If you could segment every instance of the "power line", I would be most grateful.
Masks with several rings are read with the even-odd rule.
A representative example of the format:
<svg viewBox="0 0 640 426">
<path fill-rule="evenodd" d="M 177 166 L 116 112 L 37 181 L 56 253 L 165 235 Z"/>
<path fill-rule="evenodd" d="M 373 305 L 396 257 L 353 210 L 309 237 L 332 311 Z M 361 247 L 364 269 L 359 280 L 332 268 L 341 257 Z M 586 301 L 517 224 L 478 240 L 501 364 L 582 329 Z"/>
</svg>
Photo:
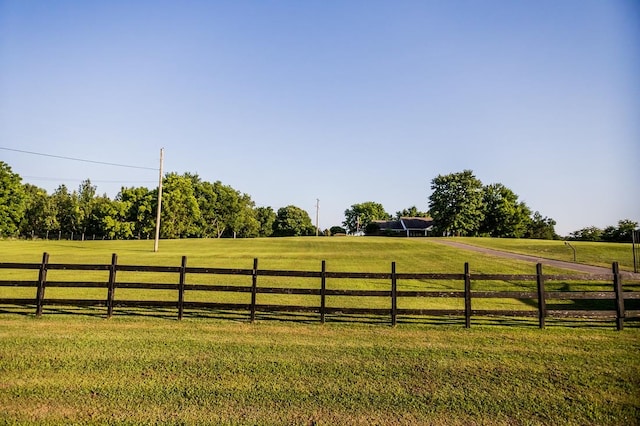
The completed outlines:
<svg viewBox="0 0 640 426">
<path fill-rule="evenodd" d="M 26 179 L 46 181 L 74 181 L 81 182 L 88 179 L 69 178 L 42 177 L 34 176 L 22 176 L 22 178 Z M 148 180 L 135 180 L 131 181 L 113 180 L 97 180 L 89 179 L 93 183 L 119 183 L 123 184 L 130 183 L 156 183 L 156 181 Z"/>
<path fill-rule="evenodd" d="M 114 163 L 97 161 L 77 158 L 55 155 L 22 150 L 15 149 L 3 147 L 0 147 L 0 151 L 1 150 L 16 152 L 47 157 L 75 161 L 97 164 L 113 166 L 146 170 L 151 170 L 156 171 L 156 168 L 145 167 L 139 166 L 129 165 Z"/>
</svg>

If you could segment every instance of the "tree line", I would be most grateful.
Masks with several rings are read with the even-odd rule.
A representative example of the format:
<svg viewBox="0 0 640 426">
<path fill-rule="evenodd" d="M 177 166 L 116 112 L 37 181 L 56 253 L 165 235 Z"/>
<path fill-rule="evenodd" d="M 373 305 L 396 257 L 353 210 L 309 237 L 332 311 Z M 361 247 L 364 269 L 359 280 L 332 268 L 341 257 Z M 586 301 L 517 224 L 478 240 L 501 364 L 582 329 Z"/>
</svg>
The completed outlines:
<svg viewBox="0 0 640 426">
<path fill-rule="evenodd" d="M 428 198 L 429 211 L 421 212 L 414 206 L 396 213 L 395 219 L 402 217 L 430 217 L 433 221 L 433 236 L 480 236 L 508 238 L 561 239 L 555 231 L 556 220 L 542 215 L 539 211 L 532 211 L 511 189 L 500 183 L 484 185 L 469 169 L 461 172 L 439 175 L 431 180 L 431 194 Z M 376 232 L 371 223 L 375 220 L 389 220 L 393 218 L 380 203 L 367 202 L 353 205 L 345 211 L 345 220 L 343 224 L 349 232 Z M 619 221 L 618 227 L 611 226 L 601 230 L 595 227 L 588 227 L 570 234 L 569 239 L 595 241 L 630 242 L 632 230 L 637 228 L 639 223 L 626 219 Z"/>
<path fill-rule="evenodd" d="M 71 190 L 62 184 L 51 194 L 34 185 L 21 183 L 21 177 L 12 171 L 9 165 L 0 161 L 0 236 L 54 238 L 61 235 L 74 239 L 118 239 L 153 238 L 155 233 L 158 198 L 158 190 L 144 187 L 123 187 L 114 199 L 97 193 L 97 188 L 87 179 L 80 184 L 77 190 Z M 275 211 L 270 207 L 256 207 L 250 196 L 218 181 L 212 182 L 203 181 L 197 174 L 168 173 L 163 178 L 163 185 L 160 234 L 161 238 L 255 237 L 315 235 L 316 231 L 307 212 L 295 206 L 286 206 Z"/>
<path fill-rule="evenodd" d="M 416 205 L 389 215 L 380 203 L 370 201 L 353 205 L 345 211 L 343 226 L 334 226 L 324 231 L 317 230 L 306 211 L 293 205 L 282 207 L 276 211 L 271 207 L 257 207 L 250 196 L 220 182 L 204 182 L 197 174 L 167 173 L 163 178 L 160 238 L 197 238 L 294 236 L 374 233 L 373 221 L 405 217 L 428 217 L 433 219 L 433 236 L 482 236 L 516 238 L 559 239 L 555 231 L 556 222 L 537 211 L 533 212 L 512 190 L 499 183 L 484 185 L 469 169 L 461 172 L 438 176 L 431 180 L 431 194 L 428 198 L 429 211 L 420 211 Z M 88 178 L 74 191 L 61 184 L 51 195 L 37 186 L 22 183 L 21 177 L 12 171 L 9 165 L 0 160 L 0 237 L 21 237 L 89 239 L 121 239 L 152 238 L 155 234 L 158 190 L 144 187 L 123 187 L 114 199 L 97 193 L 97 189 Z M 613 226 L 601 230 L 595 227 L 589 227 L 571 233 L 568 239 L 594 241 L 631 241 L 631 233 L 639 224 L 626 219 Z"/>
</svg>

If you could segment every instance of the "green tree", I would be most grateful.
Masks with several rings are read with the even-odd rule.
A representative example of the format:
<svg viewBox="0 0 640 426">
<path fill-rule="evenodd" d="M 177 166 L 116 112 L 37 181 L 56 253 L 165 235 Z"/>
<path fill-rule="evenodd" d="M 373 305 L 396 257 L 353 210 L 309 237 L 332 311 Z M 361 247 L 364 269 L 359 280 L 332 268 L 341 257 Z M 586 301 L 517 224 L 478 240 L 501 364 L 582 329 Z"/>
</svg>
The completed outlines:
<svg viewBox="0 0 640 426">
<path fill-rule="evenodd" d="M 57 216 L 54 204 L 52 199 L 45 190 L 29 184 L 24 185 L 27 201 L 23 218 L 20 225 L 20 231 L 21 235 L 35 235 L 44 238 L 48 237 L 49 232 L 58 229 Z"/>
<path fill-rule="evenodd" d="M 255 210 L 256 218 L 259 224 L 259 228 L 258 237 L 270 237 L 273 233 L 273 225 L 276 219 L 276 214 L 271 207 L 257 207 Z"/>
<path fill-rule="evenodd" d="M 471 170 L 465 170 L 461 172 L 444 175 L 439 175 L 431 181 L 432 193 L 429 198 L 429 210 L 438 231 L 444 235 L 455 235 L 459 236 L 472 235 L 477 235 L 484 217 L 482 200 L 483 194 L 481 181 L 477 179 Z"/>
<path fill-rule="evenodd" d="M 135 187 L 127 188 L 123 187 L 115 198 L 116 202 L 122 202 L 125 210 L 125 221 L 129 222 L 133 224 L 133 236 L 139 238 L 148 237 L 154 234 L 155 230 L 157 213 L 157 189 L 153 190 L 143 187 Z"/>
<path fill-rule="evenodd" d="M 237 206 L 236 212 L 231 221 L 229 227 L 233 233 L 234 237 L 237 236 L 241 238 L 251 238 L 259 236 L 260 224 L 256 216 L 256 213 L 254 209 L 255 205 L 248 194 L 242 194 L 238 193 Z"/>
<path fill-rule="evenodd" d="M 617 227 L 613 226 L 609 226 L 604 229 L 602 233 L 602 240 L 609 242 L 632 242 L 632 231 L 636 229 L 639 223 L 626 219 L 619 221 Z"/>
<path fill-rule="evenodd" d="M 70 193 L 66 185 L 62 184 L 56 189 L 52 195 L 52 199 L 56 214 L 56 221 L 58 224 L 58 230 L 65 234 L 73 234 L 78 235 L 81 230 L 82 214 L 78 200 L 77 193 Z"/>
<path fill-rule="evenodd" d="M 96 196 L 97 188 L 96 186 L 92 185 L 90 180 L 86 178 L 79 186 L 78 191 L 76 194 L 79 210 L 79 219 L 80 229 L 82 233 L 91 234 L 96 233 L 101 235 L 101 228 L 99 223 L 92 223 L 92 211 L 94 207 L 94 201 Z"/>
<path fill-rule="evenodd" d="M 342 234 L 346 234 L 346 229 L 342 228 L 344 227 L 337 226 L 333 226 L 328 230 L 330 231 L 330 235 Z"/>
<path fill-rule="evenodd" d="M 273 228 L 274 232 L 273 233 L 274 236 L 300 236 L 315 235 L 315 229 L 307 212 L 301 208 L 291 205 L 289 206 L 280 208 L 277 213 Z"/>
<path fill-rule="evenodd" d="M 0 160 L 0 236 L 13 236 L 17 235 L 24 213 L 26 206 L 26 194 L 19 175 L 13 172 L 10 166 Z"/>
<path fill-rule="evenodd" d="M 369 201 L 358 204 L 354 204 L 344 212 L 345 218 L 343 225 L 352 233 L 365 230 L 370 223 L 374 220 L 388 220 L 392 217 L 385 211 L 383 206 L 379 203 Z"/>
<path fill-rule="evenodd" d="M 603 232 L 602 230 L 594 226 L 590 226 L 592 227 L 587 227 L 570 233 L 570 239 L 574 240 L 583 241 L 601 241 Z"/>
<path fill-rule="evenodd" d="M 547 217 L 543 217 L 537 210 L 533 216 L 526 232 L 525 233 L 525 238 L 538 239 L 557 239 L 559 238 L 555 231 L 555 227 L 556 223 L 553 219 Z"/>
<path fill-rule="evenodd" d="M 203 181 L 196 175 L 192 175 L 191 178 L 193 183 L 195 195 L 197 200 L 200 211 L 200 219 L 198 225 L 198 236 L 203 237 L 219 237 L 218 231 L 220 224 L 217 188 L 211 182 Z"/>
<path fill-rule="evenodd" d="M 518 196 L 511 190 L 502 184 L 491 184 L 484 187 L 482 197 L 484 213 L 484 218 L 480 226 L 479 233 L 494 237 L 502 237 L 519 238 L 525 235 L 527 229 L 530 222 L 531 211 L 524 202 L 518 202 Z"/>
<path fill-rule="evenodd" d="M 183 238 L 196 235 L 198 231 L 197 225 L 200 220 L 200 209 L 195 194 L 191 178 L 188 176 L 181 176 L 175 173 L 168 173 L 163 180 L 163 193 L 160 231 L 162 238 Z"/>
<path fill-rule="evenodd" d="M 112 200 L 105 195 L 93 198 L 91 204 L 92 208 L 87 221 L 89 225 L 85 232 L 87 239 L 95 237 L 113 239 L 129 239 L 134 236 L 135 222 L 127 220 L 129 203 L 117 200 Z"/>
<path fill-rule="evenodd" d="M 399 211 L 396 212 L 395 219 L 398 220 L 403 217 L 430 217 L 429 213 L 427 212 L 422 212 L 418 210 L 416 206 L 411 206 L 410 208 Z"/>
</svg>

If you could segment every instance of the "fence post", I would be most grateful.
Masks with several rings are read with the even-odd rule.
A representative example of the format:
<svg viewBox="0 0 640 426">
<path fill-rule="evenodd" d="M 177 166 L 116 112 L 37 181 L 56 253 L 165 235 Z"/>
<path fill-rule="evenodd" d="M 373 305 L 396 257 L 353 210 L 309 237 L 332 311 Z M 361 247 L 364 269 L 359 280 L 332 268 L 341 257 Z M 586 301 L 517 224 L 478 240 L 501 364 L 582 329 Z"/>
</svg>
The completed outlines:
<svg viewBox="0 0 640 426">
<path fill-rule="evenodd" d="M 395 327 L 397 323 L 397 288 L 396 265 L 395 260 L 391 265 L 392 270 L 391 273 L 391 295 L 392 301 L 391 299 L 392 305 L 391 309 L 392 325 Z"/>
<path fill-rule="evenodd" d="M 108 293 L 107 298 L 107 317 L 111 319 L 112 313 L 113 314 L 115 290 L 116 275 L 117 257 L 117 253 L 112 253 L 112 259 L 109 271 Z"/>
<path fill-rule="evenodd" d="M 622 278 L 619 271 L 619 266 L 618 262 L 613 262 L 612 266 L 613 276 L 613 281 L 615 294 L 616 304 L 616 322 L 617 330 L 623 330 L 624 326 L 625 309 L 624 306 L 624 297 L 622 289 Z"/>
<path fill-rule="evenodd" d="M 184 298 L 186 275 L 186 271 L 187 257 L 182 255 L 182 259 L 180 271 L 179 285 L 178 304 L 178 319 L 181 320 L 183 316 L 184 302 Z"/>
<path fill-rule="evenodd" d="M 326 303 L 326 261 L 322 259 L 321 270 L 321 306 L 320 304 L 321 323 L 324 324 L 325 323 Z"/>
<path fill-rule="evenodd" d="M 536 268 L 537 283 L 538 299 L 538 310 L 539 328 L 544 330 L 545 326 L 546 310 L 545 287 L 543 272 L 541 263 L 537 263 Z"/>
<path fill-rule="evenodd" d="M 471 324 L 471 283 L 469 263 L 467 261 L 464 266 L 464 287 L 465 309 L 465 328 L 470 328 Z"/>
<path fill-rule="evenodd" d="M 257 272 L 258 264 L 258 259 L 254 258 L 252 274 L 252 283 L 251 302 L 250 321 L 253 322 L 255 321 L 256 304 L 257 284 L 257 278 L 258 270 Z"/>
<path fill-rule="evenodd" d="M 42 314 L 44 297 L 45 293 L 45 289 L 47 272 L 47 266 L 49 259 L 49 253 L 43 252 L 42 262 L 40 266 L 36 296 L 36 314 L 39 318 Z"/>
</svg>

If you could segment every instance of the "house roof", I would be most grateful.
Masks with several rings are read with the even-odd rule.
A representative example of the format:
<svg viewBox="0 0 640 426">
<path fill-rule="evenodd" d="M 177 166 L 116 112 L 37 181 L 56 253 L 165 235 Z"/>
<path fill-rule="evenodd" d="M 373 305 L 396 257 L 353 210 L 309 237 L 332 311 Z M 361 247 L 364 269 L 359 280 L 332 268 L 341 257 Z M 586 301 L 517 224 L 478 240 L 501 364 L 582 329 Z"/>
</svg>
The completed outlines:
<svg viewBox="0 0 640 426">
<path fill-rule="evenodd" d="M 405 229 L 426 229 L 430 228 L 433 224 L 433 220 L 431 218 L 417 217 L 401 217 L 401 221 Z"/>
<path fill-rule="evenodd" d="M 401 217 L 400 220 L 374 220 L 371 222 L 377 224 L 381 231 L 389 230 L 398 231 L 402 231 L 410 229 L 417 230 L 422 230 L 429 229 L 433 225 L 433 221 L 431 218 L 417 217 Z"/>
<path fill-rule="evenodd" d="M 404 226 L 403 228 L 401 221 L 397 220 L 374 220 L 371 222 L 377 224 L 380 230 L 396 230 L 400 231 L 404 230 Z"/>
</svg>

